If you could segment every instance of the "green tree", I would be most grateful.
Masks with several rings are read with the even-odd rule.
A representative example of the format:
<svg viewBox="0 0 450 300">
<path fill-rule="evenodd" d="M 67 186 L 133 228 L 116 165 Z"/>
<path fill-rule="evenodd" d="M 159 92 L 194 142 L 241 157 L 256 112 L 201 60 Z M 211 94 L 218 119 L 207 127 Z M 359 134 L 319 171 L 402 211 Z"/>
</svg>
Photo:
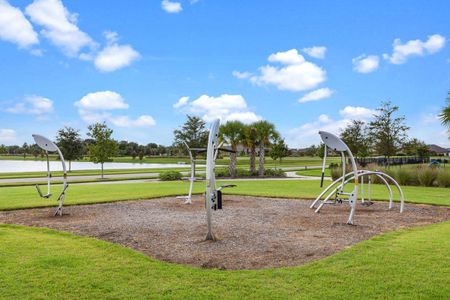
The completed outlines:
<svg viewBox="0 0 450 300">
<path fill-rule="evenodd" d="M 187 119 L 185 123 L 178 129 L 174 130 L 174 146 L 184 150 L 185 147 L 183 142 L 187 143 L 191 148 L 201 148 L 206 146 L 208 139 L 208 131 L 206 128 L 205 123 L 201 118 L 194 116 L 187 115 Z"/>
<path fill-rule="evenodd" d="M 93 143 L 89 145 L 89 157 L 92 162 L 101 164 L 101 178 L 104 178 L 104 163 L 112 161 L 113 156 L 117 155 L 118 149 L 118 145 L 116 141 L 111 138 L 113 130 L 107 127 L 106 123 L 96 123 L 89 126 L 88 129 L 89 131 L 87 135 L 93 139 Z"/>
<path fill-rule="evenodd" d="M 271 146 L 269 145 L 279 137 L 279 135 L 275 128 L 274 124 L 267 121 L 259 121 L 253 124 L 256 130 L 256 134 L 258 146 L 259 154 L 259 167 L 258 172 L 259 176 L 264 176 L 265 166 L 264 168 L 265 160 L 265 153 L 266 147 Z"/>
<path fill-rule="evenodd" d="M 440 114 L 439 115 L 440 120 L 441 120 L 443 125 L 447 126 L 449 129 L 449 138 L 450 136 L 450 92 L 448 92 L 447 102 L 447 106 L 443 108 Z"/>
<path fill-rule="evenodd" d="M 71 161 L 81 159 L 83 156 L 83 142 L 79 133 L 79 131 L 71 127 L 64 127 L 58 131 L 56 138 L 57 144 L 61 151 L 65 159 L 69 161 L 69 171 L 71 171 Z"/>
<path fill-rule="evenodd" d="M 256 174 L 256 157 L 257 137 L 256 130 L 253 123 L 249 125 L 246 125 L 244 129 L 244 136 L 242 142 L 245 147 L 249 150 L 249 169 L 251 174 L 254 175 Z"/>
<path fill-rule="evenodd" d="M 310 156 L 312 157 L 317 156 L 318 152 L 318 147 L 314 145 L 312 145 L 304 149 L 304 155 L 306 156 Z"/>
<path fill-rule="evenodd" d="M 428 157 L 430 154 L 430 150 L 429 148 L 424 142 L 419 140 L 415 138 L 413 138 L 405 143 L 403 147 L 403 151 L 408 155 L 413 155 L 421 157 Z"/>
<path fill-rule="evenodd" d="M 234 178 L 236 177 L 237 161 L 237 146 L 243 142 L 244 138 L 244 129 L 245 127 L 243 123 L 239 121 L 229 121 L 220 127 L 220 138 L 227 144 L 231 147 L 232 152 L 229 153 L 230 157 L 230 162 L 229 166 L 230 176 Z"/>
<path fill-rule="evenodd" d="M 316 153 L 317 156 L 321 158 L 323 158 L 325 153 L 325 144 L 321 142 L 317 148 Z"/>
<path fill-rule="evenodd" d="M 27 143 L 25 142 L 22 147 L 23 155 L 24 159 L 25 159 L 27 154 L 29 150 L 29 147 Z"/>
<path fill-rule="evenodd" d="M 288 156 L 289 154 L 289 150 L 287 145 L 286 144 L 284 139 L 278 138 L 273 144 L 270 153 L 271 158 L 275 161 L 279 159 L 280 161 L 280 165 L 281 167 L 282 160 L 283 158 Z"/>
<path fill-rule="evenodd" d="M 390 102 L 382 102 L 381 106 L 377 108 L 377 112 L 374 116 L 374 120 L 369 123 L 369 131 L 375 147 L 379 155 L 383 155 L 389 158 L 390 156 L 395 155 L 398 149 L 400 149 L 407 138 L 407 132 L 410 128 L 405 125 L 405 116 L 400 116 L 396 117 L 395 114 L 398 111 L 399 107 L 394 105 Z"/>
<path fill-rule="evenodd" d="M 341 139 L 345 142 L 355 157 L 365 156 L 368 154 L 370 146 L 370 141 L 368 133 L 368 129 L 366 123 L 362 121 L 358 120 L 352 120 L 350 124 L 348 124 L 346 128 L 342 131 L 340 135 Z"/>
<path fill-rule="evenodd" d="M 139 150 L 138 155 L 139 159 L 142 163 L 142 161 L 145 155 L 145 147 L 141 145 L 140 145 L 138 149 L 139 149 L 138 152 Z"/>
</svg>

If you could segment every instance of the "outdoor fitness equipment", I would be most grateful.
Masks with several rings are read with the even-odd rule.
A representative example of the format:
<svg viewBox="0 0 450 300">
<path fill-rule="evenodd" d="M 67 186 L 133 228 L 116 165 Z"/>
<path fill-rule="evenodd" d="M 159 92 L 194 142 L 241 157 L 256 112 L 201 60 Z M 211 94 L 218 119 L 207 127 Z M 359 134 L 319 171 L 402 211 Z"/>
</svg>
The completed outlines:
<svg viewBox="0 0 450 300">
<path fill-rule="evenodd" d="M 187 196 L 178 196 L 175 198 L 180 199 L 185 199 L 184 205 L 185 204 L 192 204 L 192 198 L 191 200 L 192 195 L 193 183 L 199 179 L 195 177 L 195 173 L 196 161 L 193 154 L 194 151 L 198 153 L 201 152 L 206 152 L 206 148 L 190 148 L 188 144 L 187 143 L 183 141 L 188 151 L 189 156 L 191 165 L 191 173 L 189 179 L 190 184 L 189 191 Z"/>
<path fill-rule="evenodd" d="M 222 185 L 218 188 L 216 188 L 215 170 L 215 161 L 217 157 L 219 151 L 223 151 L 230 152 L 234 153 L 234 151 L 227 149 L 221 148 L 222 144 L 218 144 L 219 129 L 220 125 L 220 120 L 216 119 L 212 124 L 210 129 L 206 153 L 207 153 L 206 164 L 206 188 L 205 199 L 207 222 L 207 228 L 208 232 L 205 240 L 217 240 L 212 230 L 212 210 L 222 209 L 222 189 L 229 187 L 235 187 L 236 185 L 228 184 L 230 185 Z"/>
<path fill-rule="evenodd" d="M 315 200 L 309 208 L 316 208 L 314 212 L 319 213 L 322 207 L 326 204 L 332 204 L 348 202 L 351 208 L 350 214 L 347 223 L 352 225 L 357 203 L 359 190 L 359 178 L 361 178 L 361 203 L 367 206 L 371 206 L 371 190 L 372 176 L 378 177 L 385 185 L 389 193 L 389 209 L 393 208 L 393 199 L 392 190 L 389 184 L 390 180 L 397 188 L 400 195 L 400 213 L 402 213 L 404 208 L 404 195 L 402 190 L 398 183 L 390 176 L 380 171 L 358 170 L 355 160 L 352 153 L 346 144 L 338 137 L 328 132 L 322 131 L 318 131 L 321 138 L 325 145 L 324 155 L 322 168 L 321 187 L 323 186 L 324 173 L 325 169 L 327 152 L 327 147 L 341 153 L 342 167 L 342 176 L 330 184 Z M 366 176 L 368 180 L 368 201 L 364 201 L 364 179 Z M 354 187 L 351 193 L 344 192 L 345 184 L 353 180 L 354 182 Z M 346 153 L 350 160 L 352 168 L 352 172 L 346 173 Z M 329 199 L 335 194 L 335 200 Z M 319 203 L 318 208 L 314 207 Z M 320 199 L 327 195 L 323 200 Z M 347 195 L 347 199 L 343 198 Z"/>
<path fill-rule="evenodd" d="M 52 177 L 50 169 L 50 164 L 49 159 L 48 152 L 57 152 L 61 161 L 63 169 L 63 184 L 62 191 L 58 198 L 59 204 L 54 214 L 55 216 L 57 215 L 62 216 L 62 209 L 65 197 L 65 193 L 68 187 L 67 178 L 67 173 L 65 161 L 63 155 L 60 150 L 56 145 L 56 144 L 51 141 L 47 138 L 33 133 L 33 137 L 36 143 L 41 149 L 45 150 L 47 161 L 47 193 L 43 194 L 38 184 L 36 188 L 40 197 L 48 199 L 52 196 L 51 191 L 51 179 Z"/>
</svg>

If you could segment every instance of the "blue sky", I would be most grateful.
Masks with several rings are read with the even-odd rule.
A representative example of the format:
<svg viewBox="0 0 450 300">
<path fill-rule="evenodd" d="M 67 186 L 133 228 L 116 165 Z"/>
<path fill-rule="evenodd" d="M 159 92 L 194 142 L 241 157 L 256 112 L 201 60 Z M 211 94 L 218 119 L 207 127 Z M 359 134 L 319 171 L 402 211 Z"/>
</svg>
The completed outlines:
<svg viewBox="0 0 450 300">
<path fill-rule="evenodd" d="M 374 110 L 382 100 L 391 100 L 407 118 L 411 136 L 450 148 L 447 133 L 436 117 L 450 90 L 450 54 L 448 42 L 450 35 L 450 6 L 447 1 L 338 1 L 271 1 L 157 0 L 135 1 L 72 1 L 46 0 L 24 1 L 0 0 L 0 143 L 9 144 L 31 142 L 31 134 L 36 132 L 53 138 L 58 128 L 67 125 L 81 129 L 84 134 L 89 123 L 105 120 L 114 130 L 114 138 L 144 143 L 155 142 L 168 145 L 172 142 L 173 130 L 184 122 L 186 113 L 198 115 L 208 121 L 216 117 L 247 122 L 264 119 L 274 122 L 291 147 L 307 146 L 319 142 L 318 130 L 338 131 L 352 119 L 370 120 Z"/>
</svg>

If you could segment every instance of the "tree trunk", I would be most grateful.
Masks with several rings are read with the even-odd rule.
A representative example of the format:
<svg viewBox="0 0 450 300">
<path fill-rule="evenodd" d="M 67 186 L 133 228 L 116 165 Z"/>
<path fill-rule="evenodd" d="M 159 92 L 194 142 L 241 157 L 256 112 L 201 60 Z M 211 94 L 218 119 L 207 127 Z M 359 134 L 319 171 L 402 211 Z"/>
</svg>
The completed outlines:
<svg viewBox="0 0 450 300">
<path fill-rule="evenodd" d="M 264 172 L 265 168 L 264 169 L 265 157 L 265 149 L 264 144 L 261 143 L 259 147 L 259 169 L 258 173 L 260 177 L 264 176 Z"/>
<path fill-rule="evenodd" d="M 101 165 L 101 178 L 104 179 L 104 167 L 102 162 Z"/>
<path fill-rule="evenodd" d="M 250 150 L 250 171 L 251 175 L 257 174 L 256 173 L 256 146 L 253 145 Z"/>
<path fill-rule="evenodd" d="M 69 173 L 71 170 L 71 161 L 69 161 Z"/>
<path fill-rule="evenodd" d="M 233 179 L 234 178 L 236 177 L 236 173 L 237 157 L 237 153 L 230 153 L 230 160 L 229 169 L 230 175 Z M 234 151 L 236 150 L 232 148 L 233 152 Z"/>
</svg>

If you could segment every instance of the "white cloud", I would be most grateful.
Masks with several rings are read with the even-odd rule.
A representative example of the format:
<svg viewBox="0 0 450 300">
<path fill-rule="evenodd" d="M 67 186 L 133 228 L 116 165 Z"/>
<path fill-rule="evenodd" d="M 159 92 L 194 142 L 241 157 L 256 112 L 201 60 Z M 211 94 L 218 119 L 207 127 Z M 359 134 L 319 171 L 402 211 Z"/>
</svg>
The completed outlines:
<svg viewBox="0 0 450 300">
<path fill-rule="evenodd" d="M 115 125 L 119 127 L 151 127 L 155 125 L 156 125 L 156 123 L 152 116 L 147 115 L 143 115 L 135 119 L 131 119 L 127 116 L 109 117 L 109 121 Z"/>
<path fill-rule="evenodd" d="M 314 121 L 305 123 L 296 128 L 290 129 L 287 133 L 287 143 L 293 147 L 306 147 L 311 145 L 320 143 L 320 138 L 318 134 L 319 131 L 327 131 L 339 135 L 342 130 L 354 120 L 370 121 L 376 111 L 375 110 L 363 107 L 359 107 L 347 106 L 339 111 L 340 119 L 335 120 L 326 114 L 322 114 Z"/>
<path fill-rule="evenodd" d="M 321 59 L 325 58 L 325 56 L 327 48 L 323 46 L 316 46 L 308 48 L 303 48 L 302 51 L 312 57 Z"/>
<path fill-rule="evenodd" d="M 278 62 L 287 65 L 296 64 L 300 64 L 304 62 L 305 62 L 305 60 L 303 56 L 298 53 L 297 49 L 293 49 L 283 52 L 279 52 L 272 54 L 268 57 L 268 61 L 271 62 Z"/>
<path fill-rule="evenodd" d="M 339 114 L 344 118 L 354 120 L 366 120 L 371 118 L 378 112 L 375 110 L 363 107 L 346 106 L 345 108 L 339 111 Z"/>
<path fill-rule="evenodd" d="M 113 32 L 105 32 L 105 36 L 107 40 L 107 44 L 97 55 L 95 59 L 94 63 L 97 69 L 104 72 L 110 72 L 130 65 L 134 61 L 140 57 L 140 54 L 129 45 L 120 45 L 117 43 L 118 39 L 117 33 Z"/>
<path fill-rule="evenodd" d="M 421 119 L 420 120 L 422 124 L 426 125 L 433 124 L 437 124 L 441 122 L 439 117 L 438 114 L 434 113 L 426 113 L 421 115 Z"/>
<path fill-rule="evenodd" d="M 180 2 L 174 2 L 167 0 L 162 0 L 161 4 L 161 8 L 168 13 L 178 13 L 182 11 L 182 7 Z"/>
<path fill-rule="evenodd" d="M 435 34 L 428 37 L 427 41 L 422 41 L 418 39 L 409 41 L 403 44 L 401 43 L 400 39 L 395 39 L 393 45 L 393 53 L 390 55 L 384 53 L 383 58 L 387 60 L 393 64 L 402 64 L 406 62 L 409 57 L 414 56 L 423 56 L 426 54 L 433 54 L 441 50 L 445 45 L 446 41 L 445 37 L 438 34 Z"/>
<path fill-rule="evenodd" d="M 108 110 L 123 109 L 127 109 L 129 106 L 124 100 L 122 96 L 116 92 L 110 91 L 102 91 L 98 92 L 89 93 L 83 97 L 77 102 L 75 102 L 75 106 L 81 109 L 92 110 Z"/>
<path fill-rule="evenodd" d="M 155 119 L 148 115 L 142 115 L 134 119 L 126 115 L 114 116 L 111 111 L 123 109 L 128 109 L 129 105 L 119 93 L 111 91 L 102 91 L 98 92 L 89 93 L 73 104 L 78 108 L 79 114 L 82 120 L 88 123 L 102 122 L 107 121 L 118 127 L 124 127 L 128 128 L 133 127 L 153 127 L 156 123 Z"/>
<path fill-rule="evenodd" d="M 54 108 L 53 105 L 53 101 L 47 98 L 39 96 L 34 95 L 30 96 L 26 96 L 23 102 L 16 103 L 15 105 L 6 109 L 7 112 L 18 114 L 28 114 L 38 116 L 42 116 L 49 113 L 53 112 Z"/>
<path fill-rule="evenodd" d="M 305 103 L 307 102 L 316 101 L 330 97 L 334 92 L 334 91 L 328 88 L 322 88 L 318 89 L 308 93 L 299 99 L 299 103 Z"/>
<path fill-rule="evenodd" d="M 234 74 L 237 78 L 249 79 L 253 83 L 260 86 L 267 85 L 275 85 L 279 90 L 302 91 L 312 89 L 326 80 L 326 73 L 323 69 L 312 63 L 305 61 L 304 57 L 298 53 L 297 49 L 292 49 L 287 51 L 271 54 L 268 58 L 269 62 L 282 64 L 282 66 L 277 66 L 267 65 L 259 68 L 260 74 L 258 75 L 251 75 L 247 72 L 242 73 L 235 71 Z"/>
<path fill-rule="evenodd" d="M 18 45 L 20 49 L 21 48 L 27 48 L 34 45 L 39 44 L 38 35 L 33 29 L 32 25 L 25 17 L 21 10 L 17 8 L 12 6 L 6 1 L 0 0 L 0 39 L 11 42 Z"/>
<path fill-rule="evenodd" d="M 224 122 L 233 120 L 237 120 L 245 123 L 249 123 L 260 120 L 263 118 L 255 114 L 254 112 L 250 111 L 244 98 L 240 95 L 234 95 L 224 94 L 217 97 L 207 96 L 209 95 L 203 95 L 189 103 L 187 99 L 183 107 L 184 112 L 200 115 L 205 121 L 209 122 L 219 117 Z M 177 103 L 182 99 L 188 97 L 182 97 Z"/>
<path fill-rule="evenodd" d="M 28 5 L 25 10 L 26 14 L 30 17 L 32 22 L 43 27 L 41 33 L 55 45 L 61 49 L 65 55 L 72 57 L 77 56 L 82 49 L 86 47 L 94 48 L 96 45 L 89 35 L 79 29 L 77 25 L 77 14 L 70 13 L 60 0 L 34 0 L 32 4 Z"/>
<path fill-rule="evenodd" d="M 14 142 L 17 136 L 16 131 L 12 129 L 0 129 L 0 143 L 9 143 Z"/>
<path fill-rule="evenodd" d="M 173 106 L 173 108 L 177 109 L 182 107 L 186 105 L 188 103 L 189 99 L 189 97 L 185 96 L 183 97 L 181 97 Z"/>
<path fill-rule="evenodd" d="M 233 70 L 232 75 L 235 77 L 239 79 L 246 79 L 250 78 L 253 74 L 249 72 L 244 72 L 234 71 Z"/>
<path fill-rule="evenodd" d="M 379 68 L 379 64 L 380 58 L 376 55 L 371 55 L 365 56 L 367 55 L 362 55 L 352 59 L 353 67 L 354 71 L 361 73 L 369 73 L 374 71 Z"/>
</svg>

